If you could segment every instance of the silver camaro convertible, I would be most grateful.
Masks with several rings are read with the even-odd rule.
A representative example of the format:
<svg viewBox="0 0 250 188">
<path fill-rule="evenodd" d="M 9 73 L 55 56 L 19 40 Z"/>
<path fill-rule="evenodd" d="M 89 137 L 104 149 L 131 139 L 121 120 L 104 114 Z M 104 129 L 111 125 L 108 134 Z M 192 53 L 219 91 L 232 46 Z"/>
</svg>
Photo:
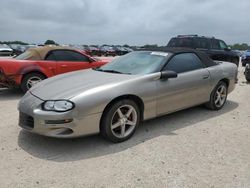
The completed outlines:
<svg viewBox="0 0 250 188">
<path fill-rule="evenodd" d="M 121 142 L 130 138 L 133 134 L 141 121 L 153 118 L 197 105 L 204 104 L 209 108 L 213 110 L 219 110 L 224 106 L 228 94 L 234 89 L 237 78 L 237 69 L 236 65 L 226 62 L 216 62 L 211 60 L 207 55 L 202 52 L 183 49 L 166 49 L 164 52 L 148 51 L 133 52 L 114 60 L 110 63 L 96 69 L 79 71 L 57 76 L 44 81 L 31 88 L 20 101 L 18 108 L 20 112 L 19 125 L 24 129 L 37 134 L 53 137 L 62 138 L 69 138 L 92 134 L 100 133 L 106 138 L 114 142 Z"/>
</svg>

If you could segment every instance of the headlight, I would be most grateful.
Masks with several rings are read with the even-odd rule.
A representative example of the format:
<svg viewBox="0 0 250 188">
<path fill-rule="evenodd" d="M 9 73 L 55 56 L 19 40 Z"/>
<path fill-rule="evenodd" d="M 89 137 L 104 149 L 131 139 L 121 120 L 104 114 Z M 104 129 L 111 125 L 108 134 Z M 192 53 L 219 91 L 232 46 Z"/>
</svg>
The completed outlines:
<svg viewBox="0 0 250 188">
<path fill-rule="evenodd" d="M 74 107 L 75 106 L 73 102 L 65 100 L 58 100 L 54 101 L 50 100 L 52 101 L 47 101 L 43 103 L 42 108 L 43 106 L 43 110 L 48 111 L 64 112 L 68 111 L 73 109 Z"/>
</svg>

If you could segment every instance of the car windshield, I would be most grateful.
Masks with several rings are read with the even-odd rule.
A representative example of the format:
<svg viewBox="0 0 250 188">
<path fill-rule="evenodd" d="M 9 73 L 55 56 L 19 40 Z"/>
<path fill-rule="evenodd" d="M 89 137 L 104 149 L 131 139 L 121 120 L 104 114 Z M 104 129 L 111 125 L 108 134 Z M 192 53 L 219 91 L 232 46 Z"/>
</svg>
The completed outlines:
<svg viewBox="0 0 250 188">
<path fill-rule="evenodd" d="M 153 73 L 159 71 L 163 67 L 166 62 L 168 57 L 169 57 L 169 54 L 164 52 L 133 52 L 126 55 L 122 56 L 103 66 L 95 70 L 99 71 L 115 73 L 126 74 L 138 75 L 139 74 L 146 74 Z"/>
<path fill-rule="evenodd" d="M 20 60 L 25 60 L 29 59 L 32 55 L 33 54 L 29 51 L 27 51 L 15 57 L 15 59 Z"/>
</svg>

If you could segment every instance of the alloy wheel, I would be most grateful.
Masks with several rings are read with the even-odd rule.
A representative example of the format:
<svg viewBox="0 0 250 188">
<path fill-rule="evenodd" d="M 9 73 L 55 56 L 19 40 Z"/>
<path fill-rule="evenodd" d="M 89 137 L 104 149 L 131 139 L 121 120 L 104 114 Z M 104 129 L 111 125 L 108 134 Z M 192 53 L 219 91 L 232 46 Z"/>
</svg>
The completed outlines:
<svg viewBox="0 0 250 188">
<path fill-rule="evenodd" d="M 27 85 L 26 83 L 28 89 L 29 89 L 38 83 L 42 81 L 43 80 L 39 77 L 35 76 L 34 77 L 30 77 L 27 81 Z"/>
<path fill-rule="evenodd" d="M 134 130 L 136 126 L 137 122 L 137 117 L 138 119 L 137 113 L 135 109 L 132 105 L 123 105 L 118 108 L 113 115 L 113 116 L 111 120 L 111 131 L 113 135 L 119 138 L 124 138 L 131 134 Z"/>
<path fill-rule="evenodd" d="M 226 100 L 227 96 L 227 89 L 224 85 L 220 85 L 217 90 L 215 96 L 215 104 L 217 108 L 219 108 L 223 106 Z"/>
</svg>

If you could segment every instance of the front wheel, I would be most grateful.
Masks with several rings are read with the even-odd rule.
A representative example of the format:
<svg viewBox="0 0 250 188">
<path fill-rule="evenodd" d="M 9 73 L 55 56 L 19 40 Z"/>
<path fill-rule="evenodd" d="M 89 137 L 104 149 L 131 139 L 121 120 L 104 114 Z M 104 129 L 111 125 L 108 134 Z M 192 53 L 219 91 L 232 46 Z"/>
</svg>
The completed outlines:
<svg viewBox="0 0 250 188">
<path fill-rule="evenodd" d="M 38 83 L 45 79 L 45 76 L 41 74 L 37 73 L 29 73 L 31 74 L 27 74 L 23 79 L 21 83 L 21 88 L 23 92 L 26 92 L 32 87 Z"/>
<path fill-rule="evenodd" d="M 210 100 L 206 105 L 206 107 L 212 110 L 220 110 L 224 105 L 227 99 L 228 89 L 228 87 L 226 83 L 222 81 L 220 81 L 214 89 L 212 93 L 211 92 Z"/>
<path fill-rule="evenodd" d="M 133 101 L 125 99 L 115 103 L 106 110 L 101 123 L 100 131 L 102 136 L 109 140 L 113 142 L 122 142 L 129 139 L 134 133 L 139 124 L 140 120 L 140 112 L 137 104 Z"/>
</svg>

